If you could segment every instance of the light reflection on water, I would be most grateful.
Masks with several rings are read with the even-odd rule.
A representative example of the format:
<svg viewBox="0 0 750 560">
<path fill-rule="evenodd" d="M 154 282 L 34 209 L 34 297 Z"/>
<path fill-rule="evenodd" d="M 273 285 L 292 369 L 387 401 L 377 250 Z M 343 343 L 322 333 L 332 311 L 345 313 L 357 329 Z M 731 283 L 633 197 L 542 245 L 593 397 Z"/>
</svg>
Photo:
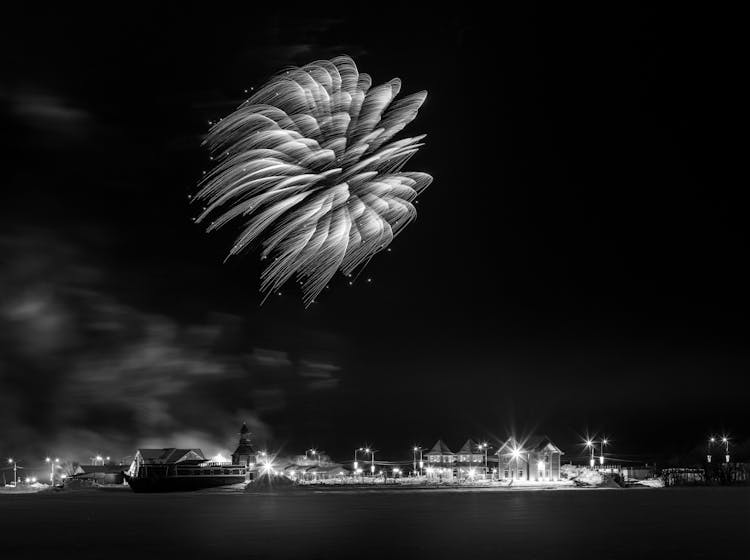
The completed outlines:
<svg viewBox="0 0 750 560">
<path fill-rule="evenodd" d="M 456 557 L 551 558 L 630 558 L 639 557 L 716 558 L 743 549 L 750 522 L 750 488 L 678 488 L 601 491 L 504 491 L 496 492 L 396 491 L 392 492 L 306 491 L 251 494 L 219 490 L 179 494 L 141 494 L 91 491 L 0 497 L 0 532 L 12 536 L 3 547 L 15 557 L 31 558 L 47 551 L 56 558 L 124 558 L 160 556 L 188 558 L 334 558 Z"/>
</svg>

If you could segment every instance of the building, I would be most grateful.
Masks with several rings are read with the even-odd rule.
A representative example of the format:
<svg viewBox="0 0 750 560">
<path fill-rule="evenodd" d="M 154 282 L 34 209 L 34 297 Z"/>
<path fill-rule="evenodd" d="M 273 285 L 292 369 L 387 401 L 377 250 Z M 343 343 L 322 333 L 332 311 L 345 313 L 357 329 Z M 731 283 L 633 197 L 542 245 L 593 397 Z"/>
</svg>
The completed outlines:
<svg viewBox="0 0 750 560">
<path fill-rule="evenodd" d="M 563 453 L 547 436 L 537 435 L 519 441 L 514 438 L 510 438 L 501 445 L 497 451 L 498 461 L 498 476 L 502 480 L 551 481 L 556 481 L 560 479 L 560 460 Z"/>
<path fill-rule="evenodd" d="M 479 444 L 470 437 L 464 444 L 455 456 L 455 474 L 460 479 L 482 477 L 486 475 L 484 459 L 484 454 L 480 451 Z"/>
<path fill-rule="evenodd" d="M 166 467 L 179 463 L 183 463 L 192 465 L 206 462 L 207 460 L 200 449 L 157 448 L 155 449 L 139 449 L 136 454 L 127 472 L 128 476 L 138 477 L 140 472 L 145 469 L 147 470 L 152 469 L 159 472 L 166 472 Z"/>
<path fill-rule="evenodd" d="M 71 476 L 72 480 L 86 481 L 98 484 L 124 484 L 124 471 L 128 469 L 128 465 L 111 463 L 102 465 L 97 464 L 91 465 L 78 465 Z"/>
<path fill-rule="evenodd" d="M 438 440 L 432 448 L 427 454 L 427 460 L 426 473 L 430 478 L 446 479 L 451 480 L 454 476 L 454 469 L 456 461 L 456 454 L 452 452 L 442 440 Z"/>
<path fill-rule="evenodd" d="M 257 463 L 256 451 L 254 449 L 251 444 L 251 434 L 245 422 L 243 424 L 239 433 L 239 440 L 238 445 L 232 456 L 232 464 L 245 466 L 251 469 L 254 468 Z"/>
</svg>

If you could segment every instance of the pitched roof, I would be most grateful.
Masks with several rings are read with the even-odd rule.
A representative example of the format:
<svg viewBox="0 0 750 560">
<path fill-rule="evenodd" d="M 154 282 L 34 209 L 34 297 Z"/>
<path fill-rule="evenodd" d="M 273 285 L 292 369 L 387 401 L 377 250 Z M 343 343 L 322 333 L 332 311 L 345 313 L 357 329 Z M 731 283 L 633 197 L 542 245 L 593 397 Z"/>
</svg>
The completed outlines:
<svg viewBox="0 0 750 560">
<path fill-rule="evenodd" d="M 168 463 L 175 463 L 184 460 L 206 460 L 201 450 L 196 448 L 192 449 L 165 448 L 157 449 L 145 448 L 147 449 L 139 449 L 138 453 L 143 461 L 147 463 L 161 464 Z"/>
<path fill-rule="evenodd" d="M 442 440 L 438 440 L 431 450 L 427 454 L 438 454 L 436 453 L 445 454 L 454 454 Z"/>
<path fill-rule="evenodd" d="M 546 449 L 563 454 L 563 453 L 551 440 L 547 435 L 533 435 L 523 440 L 515 440 L 514 438 L 510 438 L 503 443 L 498 450 L 497 454 L 507 453 L 507 450 L 515 445 L 525 452 L 540 452 Z"/>
<path fill-rule="evenodd" d="M 460 454 L 469 454 L 478 453 L 478 446 L 477 442 L 470 438 L 469 437 L 464 444 L 458 452 Z"/>
</svg>

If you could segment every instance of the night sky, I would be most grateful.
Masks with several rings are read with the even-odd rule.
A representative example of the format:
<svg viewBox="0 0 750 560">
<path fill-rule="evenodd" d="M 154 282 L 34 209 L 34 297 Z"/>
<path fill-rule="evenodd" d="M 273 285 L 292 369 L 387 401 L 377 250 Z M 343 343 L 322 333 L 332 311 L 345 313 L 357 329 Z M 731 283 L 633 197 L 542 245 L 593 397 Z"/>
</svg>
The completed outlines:
<svg viewBox="0 0 750 560">
<path fill-rule="evenodd" d="M 4 168 L 0 208 L 0 454 L 128 455 L 139 445 L 184 445 L 230 450 L 241 421 L 246 420 L 260 443 L 292 453 L 315 446 L 343 460 L 358 446 L 371 443 L 387 458 L 411 458 L 411 445 L 431 446 L 439 436 L 457 448 L 467 437 L 498 439 L 511 434 L 547 433 L 572 459 L 581 454 L 580 435 L 607 434 L 621 460 L 664 460 L 700 448 L 710 433 L 729 433 L 737 444 L 747 440 L 747 238 L 739 131 L 740 69 L 731 32 L 699 14 L 621 7 L 598 13 L 540 10 L 496 15 L 436 7 L 414 14 L 383 7 L 358 13 L 242 10 L 175 3 L 167 7 L 99 14 L 66 8 L 16 12 L 5 18 L 0 95 Z M 210 163 L 201 142 L 211 120 L 224 116 L 280 68 L 349 53 L 376 84 L 400 76 L 404 94 L 428 89 L 427 103 L 402 135 L 427 134 L 426 145 L 407 167 L 436 177 L 419 201 L 419 217 L 351 288 L 342 276 L 307 310 L 293 285 L 260 307 L 258 253 L 223 262 L 235 229 L 210 235 L 194 224 L 187 198 Z"/>
</svg>

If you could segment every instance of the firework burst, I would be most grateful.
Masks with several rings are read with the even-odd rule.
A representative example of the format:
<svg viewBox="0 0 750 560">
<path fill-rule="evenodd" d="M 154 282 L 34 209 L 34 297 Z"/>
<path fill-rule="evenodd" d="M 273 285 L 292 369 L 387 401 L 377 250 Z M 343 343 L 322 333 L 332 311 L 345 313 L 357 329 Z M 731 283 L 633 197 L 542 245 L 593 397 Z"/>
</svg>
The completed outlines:
<svg viewBox="0 0 750 560">
<path fill-rule="evenodd" d="M 227 258 L 256 245 L 261 246 L 261 259 L 270 261 L 261 276 L 261 291 L 267 295 L 276 291 L 295 274 L 302 287 L 305 305 L 309 305 L 338 271 L 348 276 L 382 250 L 417 216 L 413 201 L 433 180 L 427 173 L 402 171 L 403 166 L 418 150 L 424 135 L 394 140 L 394 136 L 413 120 L 426 97 L 425 90 L 396 100 L 402 84 L 398 78 L 373 88 L 370 75 L 359 72 L 352 58 L 343 56 L 281 71 L 236 110 L 212 126 L 205 140 L 217 165 L 205 177 L 194 200 L 202 202 L 203 210 L 195 221 L 208 223 L 208 232 L 233 222 L 243 226 Z"/>
</svg>

